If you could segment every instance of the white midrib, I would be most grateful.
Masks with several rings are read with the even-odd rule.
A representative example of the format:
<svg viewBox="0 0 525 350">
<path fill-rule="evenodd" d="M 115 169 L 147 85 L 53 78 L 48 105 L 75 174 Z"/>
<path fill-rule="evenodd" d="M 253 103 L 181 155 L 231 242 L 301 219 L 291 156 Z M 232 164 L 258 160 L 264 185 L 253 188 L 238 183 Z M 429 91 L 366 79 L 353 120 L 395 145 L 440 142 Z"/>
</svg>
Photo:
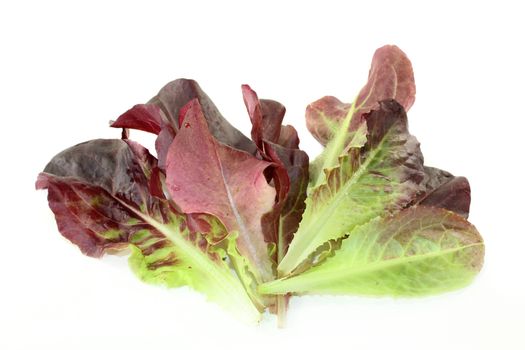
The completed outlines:
<svg viewBox="0 0 525 350">
<path fill-rule="evenodd" d="M 393 94 L 392 98 L 394 98 L 395 99 L 397 94 L 398 80 L 397 72 L 396 71 L 393 65 L 390 66 L 395 77 L 394 82 L 393 90 Z"/>
<path fill-rule="evenodd" d="M 241 215 L 240 214 L 236 204 L 233 198 L 233 196 L 227 183 L 227 182 L 222 164 L 218 157 L 218 163 L 221 175 L 225 190 L 227 194 L 228 201 L 233 213 L 236 220 L 239 226 L 240 231 L 244 234 L 248 234 L 248 230 L 244 221 Z"/>
<path fill-rule="evenodd" d="M 141 218 L 145 222 L 156 229 L 172 242 L 181 252 L 182 254 L 187 256 L 189 260 L 196 264 L 199 269 L 208 273 L 210 278 L 214 278 L 216 283 L 222 287 L 225 290 L 231 289 L 228 283 L 224 283 L 225 281 L 221 278 L 215 278 L 218 274 L 225 277 L 225 274 L 208 259 L 203 258 L 202 253 L 179 234 L 164 224 L 143 213 L 132 206 L 128 205 L 126 202 L 116 199 L 122 204 Z M 227 280 L 231 279 L 228 276 Z"/>
<path fill-rule="evenodd" d="M 256 250 L 254 246 L 249 239 L 250 233 L 237 207 L 225 176 L 224 169 L 221 161 L 216 147 L 214 147 L 214 151 L 221 175 L 222 180 L 227 196 L 230 207 L 237 223 L 238 224 L 240 233 L 237 239 L 242 242 L 242 246 L 246 248 L 249 256 L 249 260 L 253 262 L 260 261 Z"/>
<path fill-rule="evenodd" d="M 196 269 L 202 271 L 204 276 L 213 280 L 213 285 L 218 287 L 215 291 L 220 290 L 220 303 L 227 303 L 227 307 L 236 312 L 242 308 L 243 314 L 239 314 L 242 319 L 258 322 L 260 314 L 247 293 L 241 281 L 232 275 L 228 269 L 224 269 L 214 263 L 193 245 L 188 242 L 178 233 L 171 230 L 168 226 L 161 223 L 133 209 L 136 214 L 141 216 L 143 220 L 159 231 L 173 243 L 178 249 L 177 253 L 182 256 L 186 255 L 191 262 L 195 264 Z"/>
</svg>

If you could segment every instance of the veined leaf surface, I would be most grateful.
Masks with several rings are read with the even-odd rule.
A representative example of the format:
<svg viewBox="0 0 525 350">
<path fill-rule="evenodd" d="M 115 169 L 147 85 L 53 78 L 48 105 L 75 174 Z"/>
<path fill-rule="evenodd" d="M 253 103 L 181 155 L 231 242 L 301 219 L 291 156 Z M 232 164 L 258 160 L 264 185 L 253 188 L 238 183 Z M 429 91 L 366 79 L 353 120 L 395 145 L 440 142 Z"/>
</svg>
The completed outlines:
<svg viewBox="0 0 525 350">
<path fill-rule="evenodd" d="M 166 181 L 167 187 L 172 199 L 185 213 L 206 213 L 214 215 L 223 222 L 229 232 L 239 232 L 237 241 L 239 250 L 255 266 L 254 272 L 258 282 L 273 280 L 273 273 L 267 245 L 264 239 L 261 222 L 262 216 L 271 210 L 275 201 L 275 190 L 267 182 L 263 172 L 271 163 L 256 158 L 250 154 L 219 143 L 210 132 L 198 101 L 194 99 L 188 106 L 180 129 L 168 151 L 166 170 L 167 174 Z"/>
<path fill-rule="evenodd" d="M 378 217 L 371 221 L 354 229 L 342 243 L 341 248 L 324 262 L 298 275 L 261 285 L 258 290 L 263 293 L 282 294 L 290 292 L 304 294 L 314 293 L 329 294 L 340 294 L 408 296 L 417 296 L 434 294 L 462 287 L 469 283 L 482 267 L 484 252 L 484 247 L 482 239 L 475 227 L 459 215 L 444 209 L 420 206 L 416 206 L 399 212 L 393 216 L 382 218 Z"/>
<path fill-rule="evenodd" d="M 339 160 L 339 166 L 326 170 L 326 181 L 321 185 L 313 189 L 306 199 L 306 208 L 298 230 L 294 236 L 287 253 L 277 269 L 285 275 L 290 274 L 294 269 L 323 243 L 346 235 L 357 226 L 363 224 L 377 216 L 386 215 L 401 209 L 409 203 L 422 188 L 420 184 L 424 176 L 422 155 L 417 140 L 408 133 L 406 114 L 402 106 L 393 100 L 382 101 L 378 108 L 365 116 L 369 136 L 364 147 L 352 147 Z"/>
<path fill-rule="evenodd" d="M 131 248 L 130 267 L 143 281 L 173 287 L 188 285 L 203 293 L 242 319 L 251 322 L 256 322 L 261 315 L 252 300 L 258 305 L 257 297 L 244 287 L 234 274 L 225 258 L 237 259 L 239 253 L 228 246 L 231 239 L 222 224 L 214 217 L 202 214 L 184 215 L 174 210 L 166 200 L 150 195 L 152 175 L 157 162 L 143 147 L 129 140 L 93 140 L 70 148 L 55 156 L 38 177 L 36 189 L 47 189 L 49 205 L 55 215 L 59 231 L 88 256 L 99 257 L 111 251 Z"/>
</svg>

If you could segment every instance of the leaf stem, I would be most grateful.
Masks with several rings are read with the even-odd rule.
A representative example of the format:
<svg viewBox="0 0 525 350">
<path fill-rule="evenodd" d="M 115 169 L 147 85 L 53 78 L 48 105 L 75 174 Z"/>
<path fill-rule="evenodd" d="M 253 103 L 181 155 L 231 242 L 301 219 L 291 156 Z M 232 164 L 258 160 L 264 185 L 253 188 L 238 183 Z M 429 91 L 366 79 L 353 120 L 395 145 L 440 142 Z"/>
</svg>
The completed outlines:
<svg viewBox="0 0 525 350">
<path fill-rule="evenodd" d="M 276 296 L 277 300 L 277 322 L 278 328 L 285 328 L 286 324 L 287 307 L 287 303 L 288 295 L 278 295 Z"/>
<path fill-rule="evenodd" d="M 276 295 L 277 303 L 277 324 L 279 328 L 284 328 L 286 323 L 287 305 L 287 301 L 288 297 L 284 295 Z M 279 264 L 283 258 L 285 254 L 283 231 L 283 219 L 281 216 L 279 219 L 278 235 L 277 258 L 277 264 Z M 278 278 L 280 277 L 278 274 Z"/>
</svg>

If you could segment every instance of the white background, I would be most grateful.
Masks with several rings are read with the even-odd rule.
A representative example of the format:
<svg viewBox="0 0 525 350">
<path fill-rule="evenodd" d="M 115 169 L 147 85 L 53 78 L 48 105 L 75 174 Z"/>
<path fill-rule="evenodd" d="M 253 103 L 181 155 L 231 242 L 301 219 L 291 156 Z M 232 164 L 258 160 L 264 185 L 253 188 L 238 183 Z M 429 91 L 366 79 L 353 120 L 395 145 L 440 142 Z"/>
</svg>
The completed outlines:
<svg viewBox="0 0 525 350">
<path fill-rule="evenodd" d="M 135 2 L 11 1 L 0 4 L 1 193 L 0 266 L 0 349 L 23 349 L 249 349 L 524 349 L 525 313 L 525 257 L 523 157 L 525 80 L 524 11 L 516 4 L 504 2 L 392 2 L 271 1 L 230 3 L 225 1 Z M 195 78 L 214 100 L 226 117 L 247 134 L 250 124 L 241 98 L 240 83 L 249 83 L 261 97 L 277 99 L 288 107 L 287 120 L 299 129 L 303 146 L 313 157 L 320 149 L 304 127 L 304 107 L 326 94 L 350 101 L 365 82 L 374 49 L 387 43 L 398 44 L 413 61 L 418 93 L 415 105 L 409 113 L 411 132 L 420 139 L 427 163 L 469 178 L 472 188 L 471 220 L 485 237 L 487 251 L 484 269 L 474 283 L 461 291 L 430 298 L 408 300 L 315 296 L 292 299 L 287 329 L 277 330 L 274 317 L 267 315 L 257 328 L 240 324 L 197 293 L 184 288 L 170 291 L 140 283 L 127 268 L 125 258 L 110 257 L 98 260 L 85 257 L 58 233 L 44 193 L 34 191 L 35 177 L 53 155 L 67 147 L 88 139 L 119 137 L 119 131 L 107 128 L 109 122 L 134 104 L 147 101 L 168 81 L 181 77 Z M 132 133 L 150 146 L 154 138 Z"/>
</svg>

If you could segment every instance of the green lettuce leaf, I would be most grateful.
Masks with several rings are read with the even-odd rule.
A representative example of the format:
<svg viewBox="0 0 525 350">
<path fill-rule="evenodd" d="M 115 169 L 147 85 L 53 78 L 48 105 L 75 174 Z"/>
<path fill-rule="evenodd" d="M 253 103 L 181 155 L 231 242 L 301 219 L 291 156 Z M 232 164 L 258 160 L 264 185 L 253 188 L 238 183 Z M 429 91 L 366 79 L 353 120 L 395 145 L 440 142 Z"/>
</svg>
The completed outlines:
<svg viewBox="0 0 525 350">
<path fill-rule="evenodd" d="M 261 316 L 259 308 L 263 308 L 263 302 L 253 293 L 245 288 L 241 281 L 249 277 L 245 275 L 237 275 L 232 272 L 232 267 L 228 262 L 229 258 L 238 262 L 243 259 L 235 247 L 236 235 L 228 236 L 219 244 L 212 245 L 194 240 L 198 235 L 193 234 L 188 230 L 181 230 L 179 220 L 173 219 L 168 223 L 162 223 L 131 209 L 147 223 L 171 241 L 170 250 L 176 258 L 173 264 L 167 265 L 164 270 L 155 269 L 155 273 L 149 272 L 151 263 L 140 248 L 135 248 L 130 259 L 130 265 L 132 269 L 143 281 L 151 283 L 160 283 L 170 287 L 175 287 L 183 285 L 187 285 L 206 295 L 208 299 L 218 304 L 242 321 L 249 323 L 257 323 Z M 244 264 L 242 271 L 249 271 Z"/>
<path fill-rule="evenodd" d="M 399 212 L 393 216 L 382 218 L 378 217 L 371 221 L 354 229 L 335 254 L 324 262 L 298 275 L 264 284 L 259 287 L 260 293 L 283 294 L 290 292 L 304 294 L 310 293 L 405 296 L 418 296 L 429 295 L 456 289 L 467 285 L 480 270 L 483 264 L 484 248 L 482 239 L 475 227 L 458 214 L 439 208 L 416 206 Z"/>
<path fill-rule="evenodd" d="M 339 158 L 350 149 L 363 147 L 366 142 L 368 132 L 364 114 L 358 114 L 354 103 L 345 114 L 346 116 L 338 126 L 332 137 L 328 142 L 324 150 L 310 165 L 309 178 L 309 188 L 315 188 L 321 185 L 326 179 L 325 169 L 329 169 L 337 166 L 339 162 Z"/>
<path fill-rule="evenodd" d="M 326 180 L 319 186 L 312 189 L 306 200 L 306 208 L 298 230 L 295 234 L 287 253 L 279 265 L 277 270 L 284 275 L 289 274 L 324 242 L 344 236 L 357 226 L 361 225 L 378 216 L 394 212 L 403 208 L 412 201 L 416 194 L 422 190 L 421 182 L 424 176 L 423 159 L 417 140 L 408 133 L 406 114 L 402 106 L 394 100 L 380 102 L 379 108 L 363 116 L 369 135 L 364 146 L 350 147 L 346 153 L 339 158 L 339 166 L 325 170 Z"/>
</svg>

